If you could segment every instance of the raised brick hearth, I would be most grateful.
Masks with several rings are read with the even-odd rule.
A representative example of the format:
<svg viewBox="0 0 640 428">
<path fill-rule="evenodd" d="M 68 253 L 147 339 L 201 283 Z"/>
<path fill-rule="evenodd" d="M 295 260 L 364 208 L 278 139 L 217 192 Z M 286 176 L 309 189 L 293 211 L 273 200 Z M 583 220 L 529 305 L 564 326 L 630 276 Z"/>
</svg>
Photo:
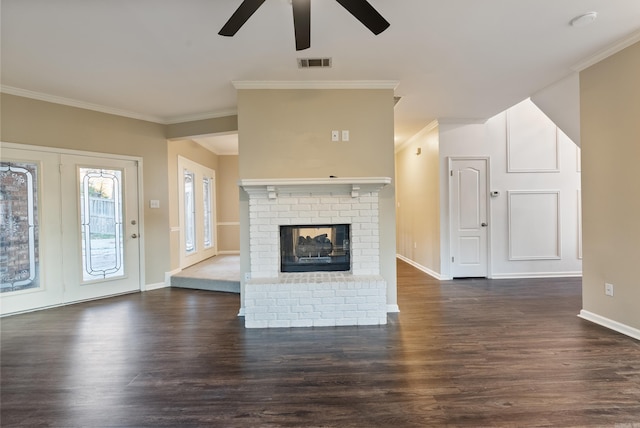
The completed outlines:
<svg viewBox="0 0 640 428">
<path fill-rule="evenodd" d="M 239 185 L 249 194 L 249 225 L 251 277 L 245 284 L 244 297 L 245 327 L 250 328 L 386 324 L 386 282 L 380 274 L 379 219 L 378 191 L 391 181 L 389 177 L 367 177 L 361 178 L 241 180 Z M 280 225 L 298 225 L 351 224 L 351 271 L 345 272 L 280 273 Z"/>
</svg>

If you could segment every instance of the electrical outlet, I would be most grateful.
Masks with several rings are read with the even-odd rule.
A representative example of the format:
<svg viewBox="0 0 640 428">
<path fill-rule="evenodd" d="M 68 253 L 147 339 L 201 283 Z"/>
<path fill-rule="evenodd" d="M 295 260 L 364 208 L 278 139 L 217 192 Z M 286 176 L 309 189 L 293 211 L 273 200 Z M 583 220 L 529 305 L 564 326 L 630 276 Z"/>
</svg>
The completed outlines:
<svg viewBox="0 0 640 428">
<path fill-rule="evenodd" d="M 614 288 L 613 284 L 607 283 L 605 283 L 605 295 L 613 297 L 614 295 Z"/>
<path fill-rule="evenodd" d="M 340 141 L 339 136 L 340 138 L 340 134 L 338 130 L 332 130 L 331 134 L 331 138 L 332 142 L 336 142 Z"/>
<path fill-rule="evenodd" d="M 251 278 L 251 274 L 250 272 L 246 272 L 245 271 L 244 276 L 245 281 L 249 281 Z"/>
</svg>

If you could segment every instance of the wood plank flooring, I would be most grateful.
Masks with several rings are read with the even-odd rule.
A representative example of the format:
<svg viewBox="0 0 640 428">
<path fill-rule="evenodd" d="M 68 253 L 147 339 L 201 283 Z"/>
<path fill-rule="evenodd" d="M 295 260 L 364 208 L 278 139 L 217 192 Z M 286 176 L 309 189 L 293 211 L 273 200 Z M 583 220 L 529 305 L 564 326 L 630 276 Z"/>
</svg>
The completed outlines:
<svg viewBox="0 0 640 428">
<path fill-rule="evenodd" d="M 0 426 L 5 427 L 371 427 L 503 427 L 543 426 L 564 427 L 640 427 L 640 342 L 577 318 L 581 306 L 580 279 L 536 280 L 461 280 L 440 282 L 398 261 L 400 314 L 390 315 L 388 326 L 252 330 L 243 329 L 243 319 L 238 317 L 239 295 L 184 289 L 163 289 L 9 317 L 1 319 L 1 365 Z"/>
</svg>

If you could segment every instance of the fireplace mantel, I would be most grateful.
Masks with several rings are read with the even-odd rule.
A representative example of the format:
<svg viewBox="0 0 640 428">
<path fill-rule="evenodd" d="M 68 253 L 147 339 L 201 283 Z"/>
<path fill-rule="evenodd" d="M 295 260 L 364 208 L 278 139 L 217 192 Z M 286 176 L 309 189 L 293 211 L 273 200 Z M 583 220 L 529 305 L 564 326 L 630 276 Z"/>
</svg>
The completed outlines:
<svg viewBox="0 0 640 428">
<path fill-rule="evenodd" d="M 349 195 L 355 198 L 362 192 L 377 192 L 383 187 L 391 183 L 391 177 L 351 177 L 337 178 L 291 178 L 269 179 L 245 179 L 239 180 L 238 184 L 250 195 L 267 195 L 269 199 L 276 199 L 279 193 L 294 194 L 302 193 L 316 195 L 314 194 Z"/>
</svg>

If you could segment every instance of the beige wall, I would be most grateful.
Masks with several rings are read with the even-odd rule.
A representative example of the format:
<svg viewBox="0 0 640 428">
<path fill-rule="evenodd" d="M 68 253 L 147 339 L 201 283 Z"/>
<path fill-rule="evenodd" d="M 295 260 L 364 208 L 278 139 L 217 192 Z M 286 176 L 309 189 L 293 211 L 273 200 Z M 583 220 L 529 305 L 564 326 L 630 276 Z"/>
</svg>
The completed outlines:
<svg viewBox="0 0 640 428">
<path fill-rule="evenodd" d="M 180 123 L 170 124 L 166 126 L 166 135 L 167 139 L 182 139 L 188 137 L 192 137 L 214 133 L 237 132 L 237 115 L 220 117 Z"/>
<path fill-rule="evenodd" d="M 219 156 L 217 176 L 217 209 L 218 235 L 219 249 L 221 253 L 239 253 L 240 249 L 239 202 L 239 189 L 238 185 L 239 173 L 239 159 L 237 155 L 226 155 Z"/>
<path fill-rule="evenodd" d="M 341 177 L 383 176 L 394 177 L 393 129 L 393 90 L 382 89 L 334 90 L 322 89 L 300 90 L 266 90 L 240 89 L 238 93 L 239 169 L 239 178 L 318 178 L 333 175 Z M 389 285 L 388 304 L 396 304 L 395 233 L 395 184 L 384 187 L 380 195 L 381 249 L 381 272 Z M 241 268 L 244 273 L 250 271 L 248 247 L 248 205 L 246 193 L 241 192 L 240 218 L 241 226 Z M 331 142 L 331 130 L 350 130 L 350 142 Z"/>
<path fill-rule="evenodd" d="M 399 255 L 408 260 L 435 274 L 440 274 L 440 222 L 439 131 L 437 126 L 430 125 L 414 137 L 396 153 L 396 198 L 398 203 L 396 212 L 397 224 L 397 251 Z M 421 153 L 417 154 L 419 148 Z"/>
<path fill-rule="evenodd" d="M 163 125 L 127 118 L 5 94 L 1 94 L 1 140 L 7 142 L 68 149 L 143 157 L 144 210 L 145 274 L 145 284 L 164 283 L 164 274 L 170 266 L 169 241 L 169 206 L 166 175 L 167 153 Z M 150 209 L 147 201 L 153 199 L 160 201 L 160 209 Z"/>
<path fill-rule="evenodd" d="M 637 43 L 596 64 L 580 73 L 583 211 L 583 310 L 636 329 L 640 329 L 640 200 L 639 194 L 640 184 L 640 80 L 640 43 Z M 614 287 L 614 297 L 604 296 L 604 282 L 612 283 Z"/>
</svg>

